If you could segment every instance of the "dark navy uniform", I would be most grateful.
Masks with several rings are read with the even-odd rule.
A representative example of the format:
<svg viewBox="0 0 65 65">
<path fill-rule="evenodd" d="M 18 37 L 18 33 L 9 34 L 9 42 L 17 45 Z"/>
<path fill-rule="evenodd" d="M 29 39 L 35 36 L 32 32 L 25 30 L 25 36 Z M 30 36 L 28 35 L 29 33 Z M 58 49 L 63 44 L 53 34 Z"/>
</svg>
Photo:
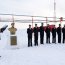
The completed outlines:
<svg viewBox="0 0 65 65">
<path fill-rule="evenodd" d="M 27 30 L 28 38 L 28 47 L 31 46 L 32 46 L 32 28 L 28 28 Z"/>
<path fill-rule="evenodd" d="M 52 43 L 56 43 L 56 28 L 54 28 L 56 27 L 52 28 Z"/>
<path fill-rule="evenodd" d="M 38 34 L 39 30 L 38 27 L 34 27 L 34 31 L 33 29 L 34 33 L 34 45 L 37 46 L 38 46 Z"/>
<path fill-rule="evenodd" d="M 57 29 L 58 39 L 58 43 L 61 43 L 61 33 L 62 29 L 59 24 L 59 27 Z"/>
<path fill-rule="evenodd" d="M 44 38 L 44 27 L 42 26 L 41 25 L 39 30 L 40 32 L 40 43 L 43 44 Z"/>
<path fill-rule="evenodd" d="M 63 44 L 65 41 L 65 25 L 62 29 L 63 37 Z"/>
<path fill-rule="evenodd" d="M 50 43 L 50 30 L 49 26 L 47 26 L 45 31 L 46 33 L 46 43 Z"/>
</svg>

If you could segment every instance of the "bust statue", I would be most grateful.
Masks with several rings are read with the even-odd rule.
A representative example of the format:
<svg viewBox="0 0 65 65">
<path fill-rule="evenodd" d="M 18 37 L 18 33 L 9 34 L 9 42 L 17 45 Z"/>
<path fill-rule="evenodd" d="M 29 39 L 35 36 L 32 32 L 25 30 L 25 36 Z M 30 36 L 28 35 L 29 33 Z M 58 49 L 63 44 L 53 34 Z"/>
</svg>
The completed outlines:
<svg viewBox="0 0 65 65">
<path fill-rule="evenodd" d="M 14 26 L 15 23 L 12 23 L 11 25 L 12 27 L 7 30 L 9 30 L 11 35 L 14 35 L 15 34 L 17 30 Z"/>
<path fill-rule="evenodd" d="M 11 36 L 10 37 L 10 41 L 11 45 L 17 45 L 17 36 L 15 36 L 15 34 L 17 30 L 14 26 L 15 23 L 12 23 L 11 25 L 12 27 L 8 29 L 10 32 Z"/>
</svg>

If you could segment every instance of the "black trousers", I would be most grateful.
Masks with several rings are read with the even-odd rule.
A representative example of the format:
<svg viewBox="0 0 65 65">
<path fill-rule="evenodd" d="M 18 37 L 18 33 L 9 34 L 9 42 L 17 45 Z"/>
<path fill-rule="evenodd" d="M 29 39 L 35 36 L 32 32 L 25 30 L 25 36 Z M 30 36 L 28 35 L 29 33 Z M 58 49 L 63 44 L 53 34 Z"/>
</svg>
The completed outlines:
<svg viewBox="0 0 65 65">
<path fill-rule="evenodd" d="M 43 44 L 44 39 L 44 35 L 40 35 L 40 44 Z"/>
<path fill-rule="evenodd" d="M 55 36 L 52 36 L 52 43 L 56 43 L 56 37 L 57 36 L 53 37 Z"/>
<path fill-rule="evenodd" d="M 37 46 L 38 46 L 38 36 L 34 36 L 34 45 Z"/>
<path fill-rule="evenodd" d="M 61 35 L 62 34 L 58 35 L 58 43 L 61 43 Z"/>
<path fill-rule="evenodd" d="M 63 43 L 65 43 L 65 36 L 63 34 Z"/>
<path fill-rule="evenodd" d="M 46 43 L 50 43 L 50 36 L 46 36 Z"/>
<path fill-rule="evenodd" d="M 32 38 L 28 38 L 28 47 L 32 46 Z"/>
</svg>

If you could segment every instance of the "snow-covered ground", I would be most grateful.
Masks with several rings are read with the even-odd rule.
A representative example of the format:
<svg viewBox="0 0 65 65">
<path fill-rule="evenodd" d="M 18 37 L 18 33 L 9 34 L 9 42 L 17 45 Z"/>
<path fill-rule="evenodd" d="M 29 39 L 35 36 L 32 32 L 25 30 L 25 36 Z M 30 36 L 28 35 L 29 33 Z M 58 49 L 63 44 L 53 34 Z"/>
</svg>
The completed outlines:
<svg viewBox="0 0 65 65">
<path fill-rule="evenodd" d="M 16 36 L 17 34 L 18 40 L 17 39 L 18 44 L 17 47 L 11 46 L 10 47 L 9 38 L 9 32 L 6 30 L 2 35 L 1 33 L 0 47 L 0 54 L 2 57 L 0 59 L 0 65 L 65 65 L 65 44 L 61 43 L 60 45 L 59 43 L 55 44 L 51 43 L 52 44 L 46 44 L 45 40 L 44 43 L 45 41 L 44 45 L 40 45 L 40 40 L 39 42 L 39 46 L 34 46 L 34 37 L 33 40 L 33 47 L 27 47 L 27 35 L 26 30 L 18 30 Z M 51 38 L 52 40 L 52 37 Z"/>
</svg>

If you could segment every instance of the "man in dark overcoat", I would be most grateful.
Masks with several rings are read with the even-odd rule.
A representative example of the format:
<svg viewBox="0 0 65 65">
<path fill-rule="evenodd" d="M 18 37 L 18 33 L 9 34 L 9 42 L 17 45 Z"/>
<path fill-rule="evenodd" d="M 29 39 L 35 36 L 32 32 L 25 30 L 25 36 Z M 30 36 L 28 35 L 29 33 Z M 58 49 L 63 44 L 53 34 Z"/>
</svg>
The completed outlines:
<svg viewBox="0 0 65 65">
<path fill-rule="evenodd" d="M 48 23 L 45 31 L 46 33 L 46 43 L 50 43 L 50 31 L 51 31 Z"/>
<path fill-rule="evenodd" d="M 42 22 L 39 30 L 40 32 L 40 44 L 44 44 L 44 29 L 43 24 Z"/>
<path fill-rule="evenodd" d="M 27 28 L 28 40 L 28 47 L 32 46 L 32 32 L 33 32 L 30 24 L 28 30 Z"/>
<path fill-rule="evenodd" d="M 35 24 L 35 26 L 33 30 L 34 34 L 34 45 L 37 46 L 38 46 L 38 37 L 39 27 L 38 29 L 37 24 Z"/>
<path fill-rule="evenodd" d="M 62 32 L 61 24 L 59 24 L 59 27 L 57 29 L 58 41 L 58 43 L 61 43 L 61 30 Z"/>
<path fill-rule="evenodd" d="M 65 43 L 65 24 L 63 28 L 62 27 L 63 39 L 63 43 Z"/>
<path fill-rule="evenodd" d="M 52 29 L 52 43 L 56 43 L 56 28 L 54 24 L 54 27 Z"/>
</svg>

